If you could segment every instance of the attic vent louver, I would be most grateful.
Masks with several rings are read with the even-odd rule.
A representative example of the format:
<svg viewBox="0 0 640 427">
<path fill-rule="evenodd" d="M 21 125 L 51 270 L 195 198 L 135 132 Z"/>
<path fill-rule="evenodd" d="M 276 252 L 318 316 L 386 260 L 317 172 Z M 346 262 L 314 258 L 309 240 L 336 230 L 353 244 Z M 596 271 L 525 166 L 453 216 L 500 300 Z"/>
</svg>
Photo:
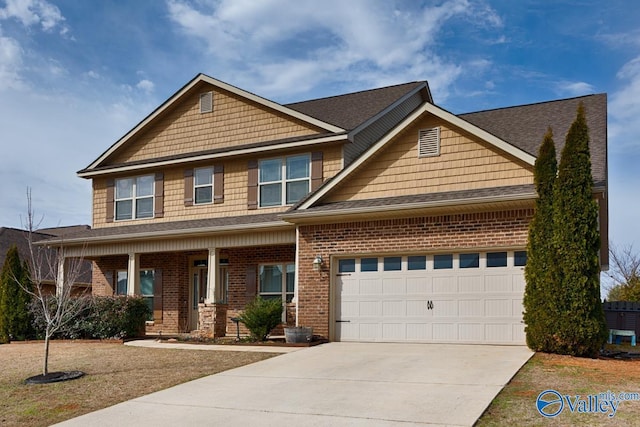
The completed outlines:
<svg viewBox="0 0 640 427">
<path fill-rule="evenodd" d="M 435 128 L 419 130 L 418 147 L 418 151 L 419 157 L 423 157 L 436 156 L 440 155 L 440 127 Z"/>
<path fill-rule="evenodd" d="M 200 111 L 201 113 L 205 113 L 212 112 L 213 108 L 213 93 L 211 92 L 208 92 L 200 94 Z"/>
</svg>

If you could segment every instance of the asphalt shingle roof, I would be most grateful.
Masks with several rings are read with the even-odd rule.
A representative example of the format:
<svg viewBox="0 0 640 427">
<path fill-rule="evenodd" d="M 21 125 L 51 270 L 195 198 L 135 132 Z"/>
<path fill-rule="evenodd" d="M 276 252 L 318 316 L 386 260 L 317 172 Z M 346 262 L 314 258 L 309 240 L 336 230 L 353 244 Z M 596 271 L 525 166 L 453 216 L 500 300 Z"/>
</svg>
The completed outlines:
<svg viewBox="0 0 640 427">
<path fill-rule="evenodd" d="M 471 123 L 536 157 L 544 135 L 548 127 L 552 128 L 559 160 L 564 145 L 566 135 L 575 118 L 579 103 L 583 101 L 590 135 L 590 149 L 594 182 L 601 185 L 605 183 L 607 178 L 607 98 L 605 93 L 574 98 L 462 114 L 457 116 Z"/>
<path fill-rule="evenodd" d="M 392 104 L 403 96 L 427 82 L 413 82 L 353 93 L 287 104 L 285 106 L 299 112 L 347 130 L 353 130 Z"/>
</svg>

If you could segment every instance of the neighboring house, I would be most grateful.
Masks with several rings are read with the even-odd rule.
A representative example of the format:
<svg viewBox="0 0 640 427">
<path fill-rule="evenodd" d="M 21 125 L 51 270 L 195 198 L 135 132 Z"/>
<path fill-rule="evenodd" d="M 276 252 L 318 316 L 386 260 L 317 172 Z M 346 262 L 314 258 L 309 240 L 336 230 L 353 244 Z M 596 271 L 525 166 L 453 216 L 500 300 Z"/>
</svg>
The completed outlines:
<svg viewBox="0 0 640 427">
<path fill-rule="evenodd" d="M 27 230 L 4 227 L 0 227 L 0 269 L 2 268 L 8 251 L 14 244 L 17 248 L 21 261 L 31 264 L 31 256 L 29 248 L 29 235 Z M 73 226 L 39 229 L 31 235 L 34 243 L 53 238 L 58 239 L 64 239 L 65 234 L 73 234 L 86 231 L 91 228 L 86 225 Z M 90 262 L 84 262 L 79 279 L 74 285 L 73 292 L 74 295 L 87 294 L 91 294 L 92 266 Z M 43 285 L 44 292 L 49 293 L 55 293 L 55 273 L 45 261 L 43 267 L 47 270 L 42 272 L 45 279 Z M 37 245 L 33 249 L 43 255 L 43 260 L 49 259 L 53 261 L 56 257 L 55 249 L 41 247 Z"/>
<path fill-rule="evenodd" d="M 216 336 L 236 332 L 232 320 L 255 295 L 284 300 L 287 323 L 314 327 L 314 333 L 332 340 L 525 344 L 522 319 L 527 233 L 534 207 L 533 164 L 545 131 L 552 126 L 559 151 L 580 102 L 585 104 L 590 135 L 596 201 L 600 204 L 601 262 L 607 266 L 607 215 L 606 100 L 605 94 L 457 115 L 434 105 L 427 82 L 415 82 L 293 104 L 281 105 L 202 74 L 193 79 L 77 175 L 93 181 L 93 228 L 67 237 L 61 243 L 93 260 L 93 294 L 136 294 L 145 297 L 153 311 L 147 326 L 147 333 L 173 333 L 193 331 Z"/>
</svg>

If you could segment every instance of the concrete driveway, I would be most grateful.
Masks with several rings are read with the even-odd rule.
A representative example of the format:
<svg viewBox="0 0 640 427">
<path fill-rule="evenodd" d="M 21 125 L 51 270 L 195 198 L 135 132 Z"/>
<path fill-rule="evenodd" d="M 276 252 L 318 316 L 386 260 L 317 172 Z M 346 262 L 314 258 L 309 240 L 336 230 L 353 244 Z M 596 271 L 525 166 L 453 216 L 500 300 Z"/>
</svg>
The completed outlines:
<svg viewBox="0 0 640 427">
<path fill-rule="evenodd" d="M 243 426 L 281 426 L 292 425 L 317 426 L 406 426 L 443 425 L 471 426 L 505 385 L 533 353 L 523 346 L 356 343 L 331 343 L 294 352 L 197 380 L 129 401 L 62 423 L 66 426 L 183 426 L 188 425 Z"/>
</svg>

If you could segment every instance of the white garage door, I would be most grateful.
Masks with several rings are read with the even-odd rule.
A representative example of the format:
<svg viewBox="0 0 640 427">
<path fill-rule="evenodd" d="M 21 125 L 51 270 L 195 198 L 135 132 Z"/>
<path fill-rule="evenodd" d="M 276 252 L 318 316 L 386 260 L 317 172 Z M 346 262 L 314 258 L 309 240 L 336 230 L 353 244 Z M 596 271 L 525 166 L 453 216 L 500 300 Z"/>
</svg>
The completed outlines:
<svg viewBox="0 0 640 427">
<path fill-rule="evenodd" d="M 366 256 L 339 259 L 335 284 L 335 339 L 339 341 L 422 342 L 463 343 L 525 344 L 524 325 L 522 321 L 526 252 L 521 251 L 393 256 L 378 257 Z"/>
</svg>

